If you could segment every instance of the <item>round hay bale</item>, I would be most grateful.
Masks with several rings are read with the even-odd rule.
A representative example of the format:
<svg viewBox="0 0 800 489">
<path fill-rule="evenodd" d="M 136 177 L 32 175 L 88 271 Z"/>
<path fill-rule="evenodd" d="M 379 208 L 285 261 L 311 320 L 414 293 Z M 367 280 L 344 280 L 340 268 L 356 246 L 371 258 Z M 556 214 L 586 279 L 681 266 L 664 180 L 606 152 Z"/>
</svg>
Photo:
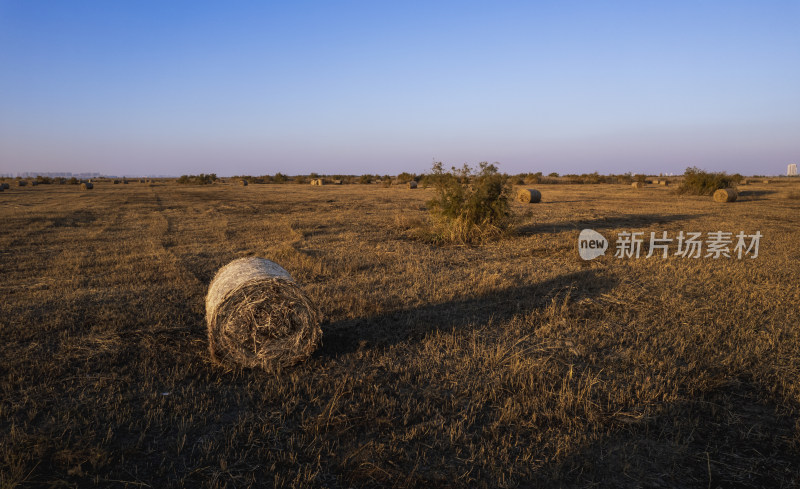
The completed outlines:
<svg viewBox="0 0 800 489">
<path fill-rule="evenodd" d="M 85 183 L 81 183 L 80 188 L 83 191 L 93 189 L 93 184 L 90 182 L 83 182 Z"/>
<path fill-rule="evenodd" d="M 539 203 L 541 200 L 541 194 L 538 190 L 532 189 L 521 189 L 517 195 L 517 201 L 525 204 L 532 203 Z"/>
<path fill-rule="evenodd" d="M 333 184 L 336 185 L 342 185 L 343 183 L 343 181 L 339 179 L 335 179 L 337 180 L 333 180 Z"/>
<path fill-rule="evenodd" d="M 290 366 L 308 358 L 318 346 L 321 340 L 322 332 L 320 327 L 321 315 L 319 311 L 286 270 L 273 262 L 262 258 L 250 257 L 235 260 L 219 270 L 211 282 L 206 299 L 206 317 L 211 357 L 217 361 L 251 368 L 258 367 L 268 370 L 276 366 Z"/>
<path fill-rule="evenodd" d="M 738 192 L 732 188 L 725 188 L 723 189 L 719 189 L 714 192 L 713 196 L 714 202 L 735 202 L 738 196 Z"/>
<path fill-rule="evenodd" d="M 311 179 L 310 181 L 310 185 L 314 186 L 318 185 L 318 180 L 316 179 Z"/>
<path fill-rule="evenodd" d="M 761 182 L 764 184 L 769 184 L 770 182 L 770 180 L 769 179 L 765 179 Z"/>
<path fill-rule="evenodd" d="M 112 183 L 115 185 L 120 183 L 120 181 L 115 179 Z"/>
<path fill-rule="evenodd" d="M 419 186 L 418 185 L 416 181 L 411 181 L 407 183 L 407 188 L 410 189 L 415 189 Z"/>
<path fill-rule="evenodd" d="M 246 186 L 248 185 L 248 181 L 243 179 L 241 180 L 239 180 L 238 184 L 241 186 Z"/>
<path fill-rule="evenodd" d="M 634 188 L 638 188 L 637 189 L 646 187 L 644 182 L 634 182 L 630 185 Z"/>
<path fill-rule="evenodd" d="M 661 180 L 660 182 L 659 180 L 659 185 L 664 186 L 668 186 L 669 184 L 669 182 L 665 180 Z"/>
<path fill-rule="evenodd" d="M 4 189 L 9 189 L 10 187 L 8 183 L 2 183 L 0 186 Z"/>
<path fill-rule="evenodd" d="M 129 183 L 128 180 L 125 179 L 123 180 L 122 181 L 123 184 L 127 184 Z"/>
<path fill-rule="evenodd" d="M 39 182 L 35 180 L 31 182 L 31 185 L 34 186 L 38 186 L 39 184 Z"/>
<path fill-rule="evenodd" d="M 23 187 L 27 185 L 27 181 L 22 180 L 18 180 L 17 183 L 17 184 L 19 187 Z"/>
</svg>

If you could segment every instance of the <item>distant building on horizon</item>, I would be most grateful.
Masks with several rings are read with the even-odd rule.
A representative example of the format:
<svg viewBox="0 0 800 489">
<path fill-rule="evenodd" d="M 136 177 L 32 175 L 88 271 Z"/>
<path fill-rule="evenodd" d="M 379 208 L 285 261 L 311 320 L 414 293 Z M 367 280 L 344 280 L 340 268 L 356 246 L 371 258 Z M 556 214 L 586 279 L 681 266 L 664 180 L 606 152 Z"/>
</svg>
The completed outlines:
<svg viewBox="0 0 800 489">
<path fill-rule="evenodd" d="M 787 176 L 797 176 L 798 174 L 797 168 L 797 164 L 789 164 L 787 170 Z"/>
</svg>

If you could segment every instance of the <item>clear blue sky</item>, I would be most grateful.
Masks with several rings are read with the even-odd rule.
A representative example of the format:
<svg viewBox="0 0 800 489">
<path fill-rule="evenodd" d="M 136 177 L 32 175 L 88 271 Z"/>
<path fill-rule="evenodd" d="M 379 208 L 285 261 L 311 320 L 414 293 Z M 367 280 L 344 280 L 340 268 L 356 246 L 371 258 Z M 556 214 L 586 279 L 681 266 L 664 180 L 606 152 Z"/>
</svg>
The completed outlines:
<svg viewBox="0 0 800 489">
<path fill-rule="evenodd" d="M 800 1 L 763 1 L 407 2 L 340 2 L 72 1 L 0 0 L 0 173 L 23 171 L 98 171 L 110 174 L 174 174 L 212 172 L 222 174 L 424 172 L 436 158 L 448 165 L 497 161 L 505 172 L 681 172 L 688 166 L 750 174 L 783 174 L 788 163 L 800 162 Z"/>
</svg>

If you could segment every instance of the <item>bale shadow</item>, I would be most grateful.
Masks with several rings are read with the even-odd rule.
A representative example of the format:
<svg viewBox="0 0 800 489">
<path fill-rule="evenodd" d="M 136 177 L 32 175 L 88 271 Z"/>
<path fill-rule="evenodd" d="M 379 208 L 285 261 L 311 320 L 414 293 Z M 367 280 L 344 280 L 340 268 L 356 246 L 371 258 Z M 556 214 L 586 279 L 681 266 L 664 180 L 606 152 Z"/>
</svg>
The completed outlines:
<svg viewBox="0 0 800 489">
<path fill-rule="evenodd" d="M 772 190 L 740 190 L 738 193 L 739 198 L 742 200 L 764 200 L 764 196 L 777 193 L 776 191 Z"/>
<path fill-rule="evenodd" d="M 557 296 L 568 296 L 576 301 L 606 293 L 616 287 L 619 282 L 616 277 L 606 274 L 602 275 L 594 269 L 566 274 L 541 282 L 500 289 L 487 294 L 413 308 L 397 310 L 370 317 L 343 320 L 323 325 L 323 345 L 313 356 L 325 358 L 337 357 L 364 348 L 385 348 L 401 342 L 422 338 L 430 332 L 438 331 L 463 330 L 478 327 L 490 321 L 504 321 L 518 314 L 524 314 L 547 305 Z"/>
<path fill-rule="evenodd" d="M 688 400 L 660 405 L 648 418 L 629 418 L 613 416 L 608 423 L 617 427 L 593 443 L 589 443 L 564 458 L 541 467 L 533 477 L 542 487 L 557 483 L 561 487 L 790 487 L 800 479 L 800 453 L 792 445 L 796 416 L 778 414 L 777 406 L 783 401 L 756 384 L 747 382 L 728 385 L 697 393 Z"/>
<path fill-rule="evenodd" d="M 50 227 L 54 228 L 67 227 L 77 227 L 91 224 L 97 220 L 97 215 L 93 212 L 89 210 L 77 210 L 66 215 L 56 217 L 52 218 L 52 223 Z"/>
<path fill-rule="evenodd" d="M 667 215 L 659 214 L 627 214 L 627 215 L 587 220 L 575 220 L 544 224 L 535 224 L 518 227 L 517 234 L 524 236 L 538 234 L 556 234 L 565 231 L 579 231 L 583 229 L 610 229 L 624 227 L 645 227 L 654 224 L 665 224 L 673 222 L 688 220 L 702 217 L 702 215 L 678 214 Z"/>
</svg>

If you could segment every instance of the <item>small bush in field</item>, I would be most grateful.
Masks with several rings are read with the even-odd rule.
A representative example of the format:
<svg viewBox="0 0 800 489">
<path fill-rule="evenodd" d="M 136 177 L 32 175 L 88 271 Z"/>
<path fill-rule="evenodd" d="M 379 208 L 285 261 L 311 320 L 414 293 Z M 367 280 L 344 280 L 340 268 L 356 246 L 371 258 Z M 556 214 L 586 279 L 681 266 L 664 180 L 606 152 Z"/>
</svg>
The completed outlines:
<svg viewBox="0 0 800 489">
<path fill-rule="evenodd" d="M 477 174 L 466 164 L 459 170 L 453 168 L 448 172 L 443 171 L 441 162 L 433 164 L 433 172 L 425 178 L 427 183 L 433 186 L 436 197 L 428 202 L 428 207 L 437 222 L 437 228 L 433 234 L 434 241 L 470 243 L 496 237 L 507 231 L 511 225 L 509 198 L 511 190 L 507 177 L 499 173 L 497 167 L 486 162 L 480 163 Z"/>
<path fill-rule="evenodd" d="M 706 172 L 695 167 L 691 167 L 686 169 L 684 176 L 684 180 L 678 189 L 678 193 L 697 195 L 711 195 L 718 189 L 734 187 L 738 184 L 741 179 L 741 175 L 729 175 L 724 172 Z"/>
</svg>

